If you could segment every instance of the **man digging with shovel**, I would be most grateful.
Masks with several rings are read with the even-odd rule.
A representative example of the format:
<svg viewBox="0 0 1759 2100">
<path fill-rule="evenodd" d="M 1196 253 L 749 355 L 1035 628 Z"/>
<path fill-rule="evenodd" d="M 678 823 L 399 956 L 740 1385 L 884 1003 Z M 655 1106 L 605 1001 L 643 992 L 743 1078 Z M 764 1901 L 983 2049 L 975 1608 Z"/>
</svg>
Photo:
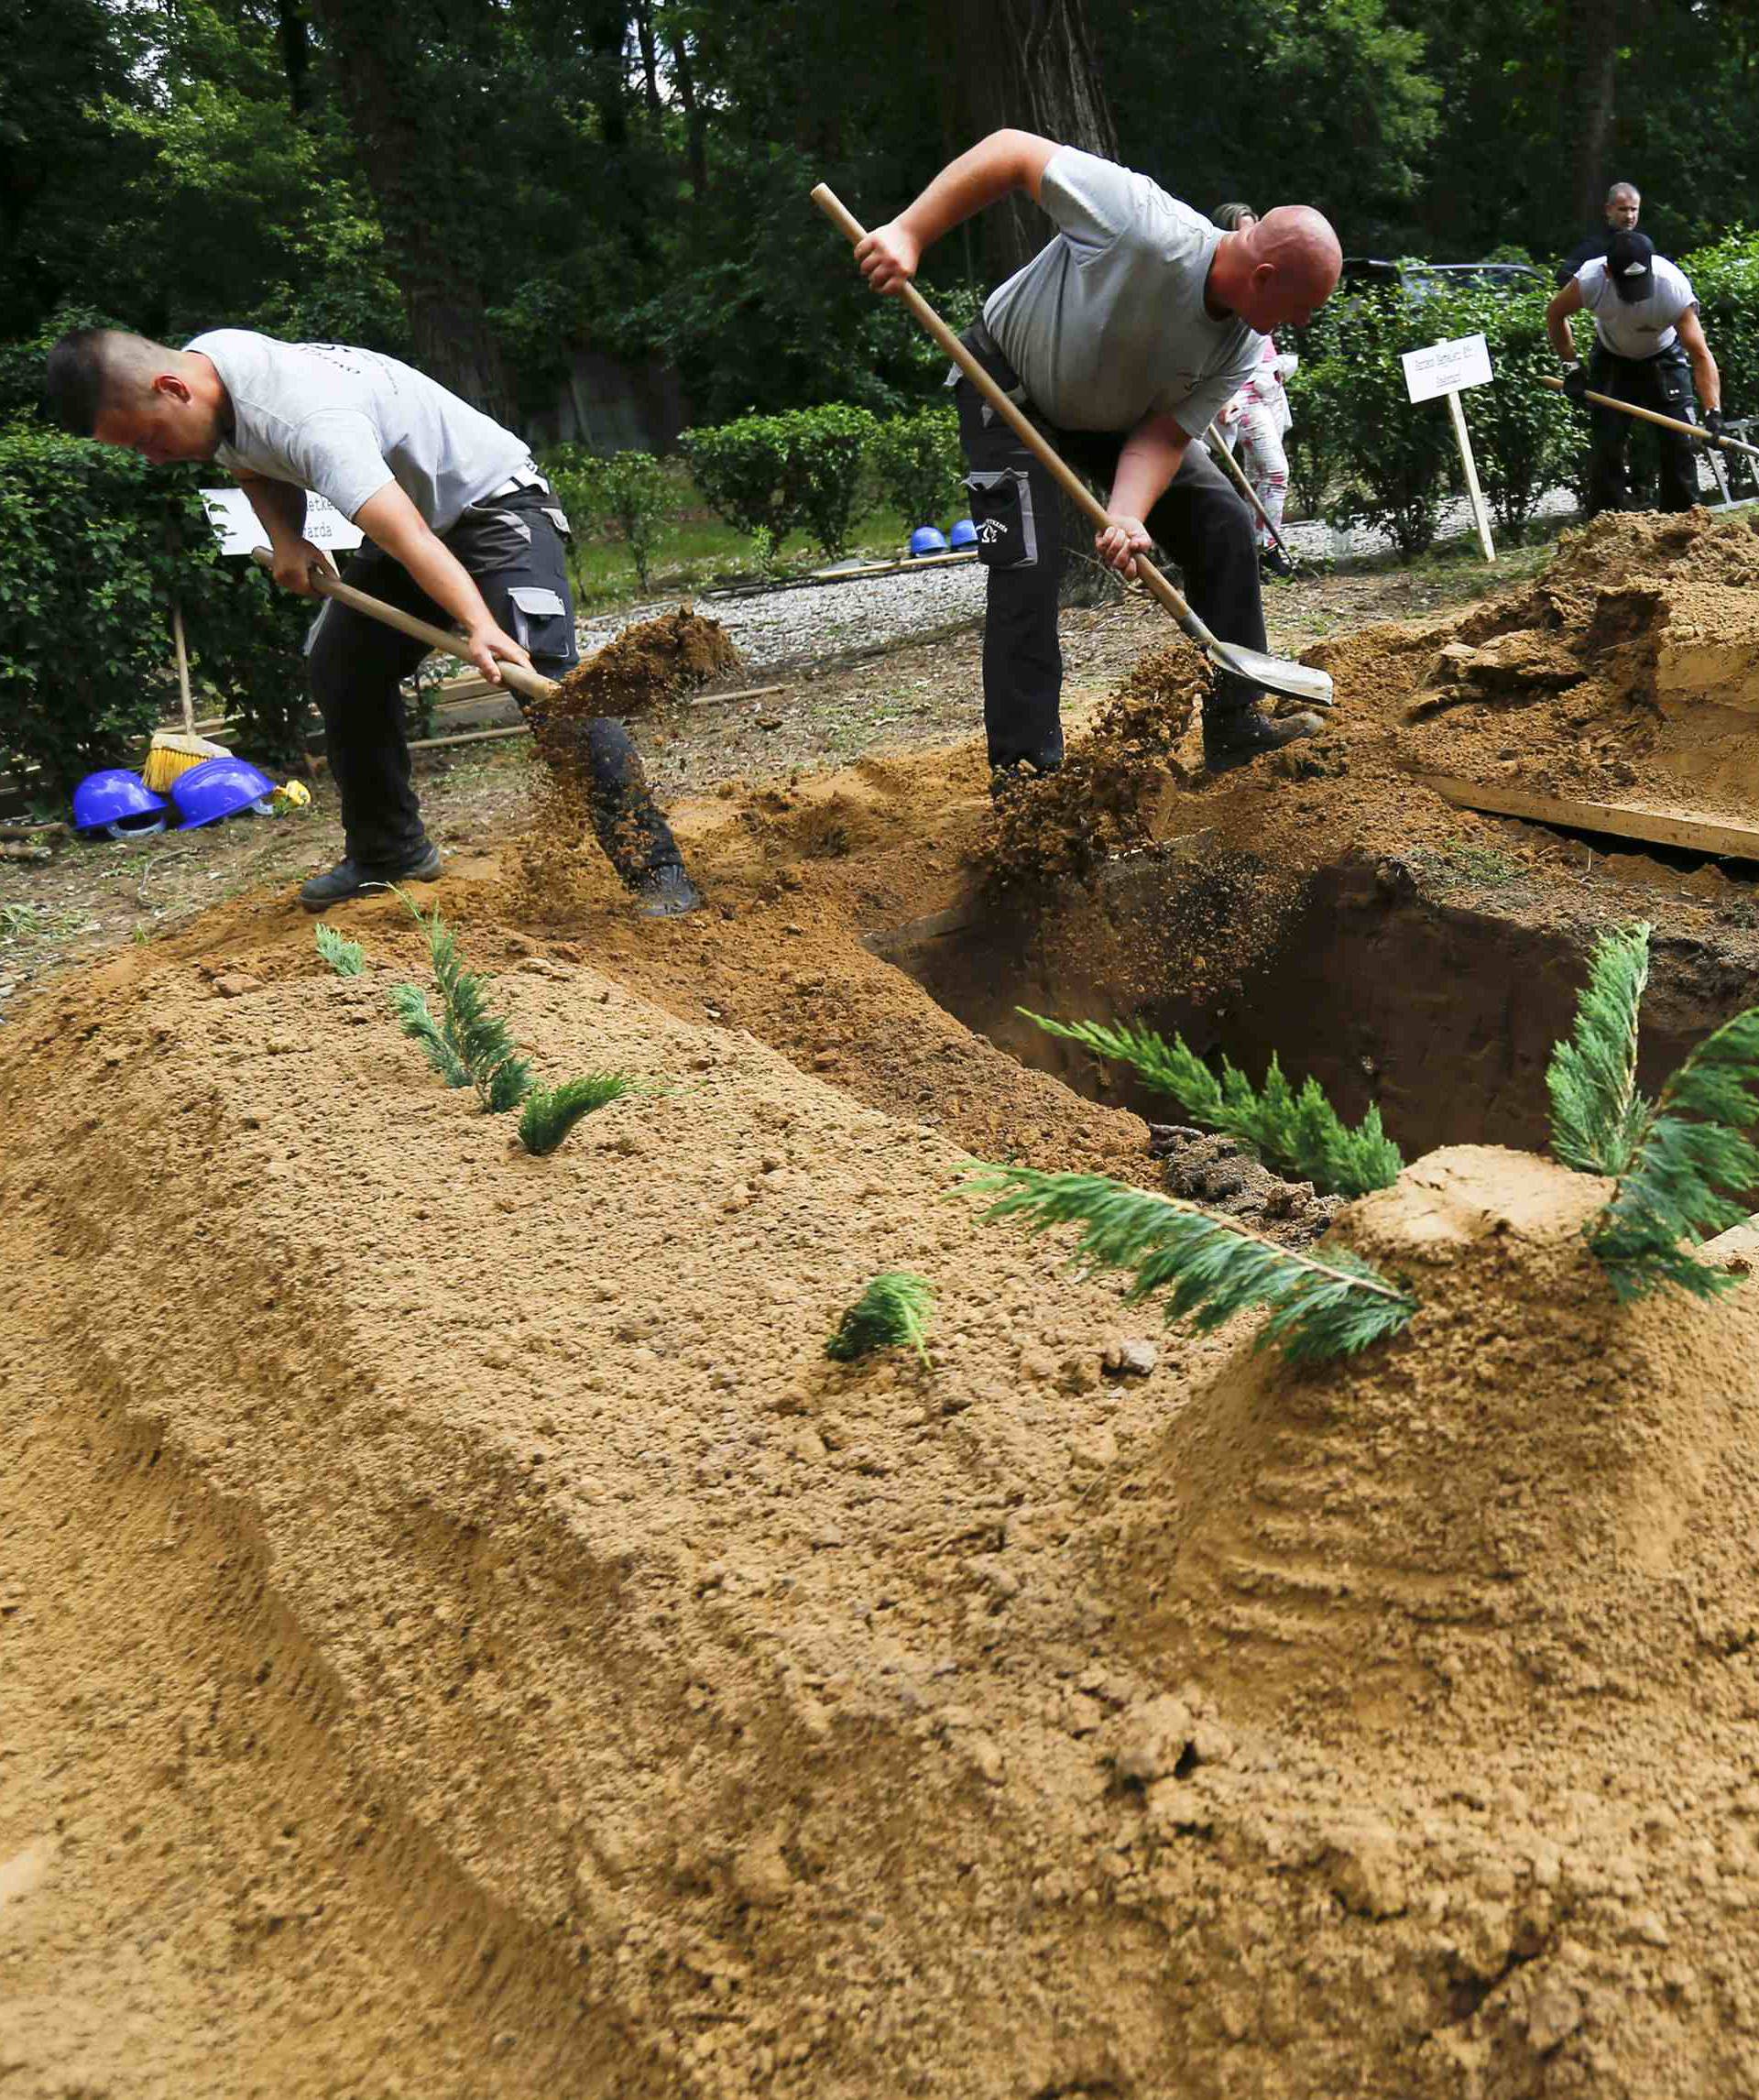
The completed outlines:
<svg viewBox="0 0 1759 2100">
<path fill-rule="evenodd" d="M 338 345 L 288 345 L 246 330 L 221 329 L 198 337 L 180 352 L 123 331 L 83 328 L 62 337 L 49 354 L 46 390 L 51 410 L 71 432 L 136 451 L 151 463 L 215 460 L 241 483 L 271 542 L 274 580 L 300 596 L 316 596 L 312 577 L 334 574 L 328 556 L 304 537 L 306 489 L 316 490 L 360 527 L 369 543 L 351 559 L 344 580 L 410 614 L 464 629 L 458 651 L 496 684 L 505 662 L 559 680 L 579 661 L 563 545 L 567 521 L 522 441 L 423 375 L 390 357 Z M 327 755 L 340 796 L 347 857 L 301 887 L 300 902 L 312 912 L 389 883 L 435 879 L 442 864 L 422 825 L 398 690 L 429 647 L 333 600 L 321 609 L 307 645 L 312 690 L 325 725 Z M 623 723 L 597 717 L 543 724 L 545 753 L 585 780 L 589 815 L 601 845 L 647 916 L 676 916 L 701 904 Z"/>
<path fill-rule="evenodd" d="M 1142 175 L 1026 131 L 996 131 L 947 167 L 900 217 L 865 235 L 855 254 L 875 291 L 890 292 L 912 280 L 924 250 L 954 226 L 1015 189 L 1025 189 L 1054 220 L 1056 235 L 1025 268 L 991 293 L 965 343 L 989 374 L 1076 466 L 1109 491 L 1109 523 L 1095 536 L 1098 557 L 1128 577 L 1157 540 L 1183 569 L 1192 606 L 1219 640 L 1262 653 L 1266 641 L 1252 516 L 1198 443 L 1212 419 L 1257 367 L 1264 334 L 1306 323 L 1338 282 L 1342 255 L 1333 229 L 1317 211 L 1284 206 L 1243 232 L 1224 232 Z M 989 569 L 984 658 L 985 729 L 998 783 L 1059 767 L 1064 754 L 1057 606 L 1061 554 L 1056 480 L 965 376 L 955 389 L 981 560 Z M 1222 771 L 1315 732 L 1317 716 L 1267 717 L 1259 684 L 1222 671 L 1202 709 L 1207 769 Z"/>
</svg>

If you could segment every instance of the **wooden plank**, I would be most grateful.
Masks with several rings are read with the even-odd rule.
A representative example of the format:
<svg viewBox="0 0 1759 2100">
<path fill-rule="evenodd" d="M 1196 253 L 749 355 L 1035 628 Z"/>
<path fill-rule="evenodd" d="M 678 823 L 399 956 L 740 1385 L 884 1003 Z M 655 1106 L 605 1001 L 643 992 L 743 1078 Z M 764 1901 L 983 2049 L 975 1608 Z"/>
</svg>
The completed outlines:
<svg viewBox="0 0 1759 2100">
<path fill-rule="evenodd" d="M 1592 802 L 1437 773 L 1419 772 L 1413 777 L 1455 806 L 1720 857 L 1759 861 L 1759 828 L 1731 824 L 1677 810 L 1656 810 L 1631 804 Z"/>
<path fill-rule="evenodd" d="M 773 684 L 739 689 L 735 691 L 701 696 L 692 700 L 689 705 L 694 707 L 711 707 L 770 695 L 786 690 L 785 684 Z"/>
</svg>

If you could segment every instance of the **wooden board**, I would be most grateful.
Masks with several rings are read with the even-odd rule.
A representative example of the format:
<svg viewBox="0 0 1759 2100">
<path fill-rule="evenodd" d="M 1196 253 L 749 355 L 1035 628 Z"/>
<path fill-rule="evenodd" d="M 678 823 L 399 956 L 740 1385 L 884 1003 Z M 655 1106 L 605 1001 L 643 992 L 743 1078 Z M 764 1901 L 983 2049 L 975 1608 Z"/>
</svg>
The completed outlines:
<svg viewBox="0 0 1759 2100">
<path fill-rule="evenodd" d="M 1455 806 L 1713 856 L 1759 861 L 1759 827 L 1732 824 L 1680 811 L 1592 801 L 1538 793 L 1498 783 L 1482 783 L 1447 774 L 1423 772 L 1414 777 Z"/>
</svg>

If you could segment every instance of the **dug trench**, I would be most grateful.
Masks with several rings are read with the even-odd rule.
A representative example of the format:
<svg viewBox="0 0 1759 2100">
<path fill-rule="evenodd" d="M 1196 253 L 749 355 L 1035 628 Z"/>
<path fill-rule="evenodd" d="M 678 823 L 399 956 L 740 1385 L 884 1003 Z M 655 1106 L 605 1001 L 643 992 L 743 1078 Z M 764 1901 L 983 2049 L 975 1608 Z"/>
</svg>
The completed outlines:
<svg viewBox="0 0 1759 2100">
<path fill-rule="evenodd" d="M 1584 883 L 1580 847 L 1457 813 L 1410 783 L 1408 712 L 1449 631 L 1338 645 L 1344 716 L 1302 772 L 1198 779 L 1181 709 L 1100 717 L 1049 896 L 1002 852 L 970 747 L 732 791 L 678 813 L 713 913 L 641 925 L 579 838 L 527 834 L 432 890 L 545 1076 L 617 1067 L 665 1084 L 599 1111 L 547 1161 L 436 1080 L 387 1018 L 387 988 L 423 969 L 420 936 L 394 899 L 340 913 L 368 974 L 331 978 L 290 900 L 260 896 L 36 997 L 0 1045 L 0 1243 L 8 1285 L 0 1435 L 0 2062 L 19 2095 L 342 2095 L 1168 2100 L 1706 2100 L 1759 2093 L 1759 1293 L 1618 1305 L 1582 1236 L 1607 1187 L 1535 1154 L 1545 1055 L 1598 927 L 1644 915 L 1661 929 L 1647 1052 L 1656 1064 L 1759 984 L 1744 888 L 1601 861 Z M 1253 1063 L 1269 1048 L 1384 1100 L 1413 1165 L 1329 1227 L 1421 1298 L 1407 1332 L 1346 1364 L 1295 1370 L 1238 1333 L 1194 1338 L 950 1194 L 974 1154 L 1159 1179 L 1142 1120 L 1020 1063 L 1014 1003 L 1159 1019 Z M 824 1338 L 867 1276 L 915 1267 L 940 1287 L 930 1359 L 828 1363 Z M 1555 676 L 1517 705 L 1540 754 L 1584 741 Z M 1359 1032 L 1317 979 L 1349 970 L 1377 1019 Z M 925 958 L 921 922 L 941 913 L 967 947 Z M 1487 1050 L 1520 1012 L 1505 1071 Z"/>
</svg>

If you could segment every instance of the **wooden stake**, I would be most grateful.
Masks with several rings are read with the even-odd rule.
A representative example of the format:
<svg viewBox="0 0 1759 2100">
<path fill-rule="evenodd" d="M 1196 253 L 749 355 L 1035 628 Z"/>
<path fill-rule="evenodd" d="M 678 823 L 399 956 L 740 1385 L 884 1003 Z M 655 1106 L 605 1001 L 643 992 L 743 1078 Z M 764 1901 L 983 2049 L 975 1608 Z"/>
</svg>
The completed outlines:
<svg viewBox="0 0 1759 2100">
<path fill-rule="evenodd" d="M 1494 563 L 1496 557 L 1491 536 L 1489 518 L 1478 476 L 1459 389 L 1448 389 L 1446 397 L 1457 443 L 1459 450 L 1481 551 L 1486 563 Z"/>
</svg>

